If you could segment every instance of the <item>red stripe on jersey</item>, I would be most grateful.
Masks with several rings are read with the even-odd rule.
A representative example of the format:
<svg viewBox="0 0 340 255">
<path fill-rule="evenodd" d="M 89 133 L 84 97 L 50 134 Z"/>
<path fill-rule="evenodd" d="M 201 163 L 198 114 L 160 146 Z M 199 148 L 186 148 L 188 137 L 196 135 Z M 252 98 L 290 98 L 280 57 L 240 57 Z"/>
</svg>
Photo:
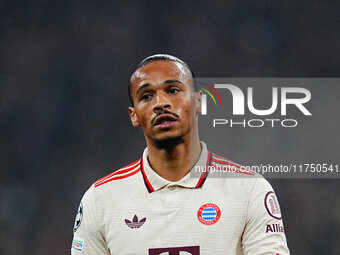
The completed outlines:
<svg viewBox="0 0 340 255">
<path fill-rule="evenodd" d="M 231 163 L 233 161 L 225 160 L 218 160 L 214 158 L 212 160 L 213 162 L 218 164 L 234 166 L 236 169 L 234 170 L 233 168 L 230 172 L 240 173 L 253 176 L 255 173 L 255 172 L 243 170 L 240 170 L 244 167 L 236 163 L 235 164 Z M 224 158 L 218 157 L 222 159 Z"/>
<path fill-rule="evenodd" d="M 113 176 L 120 174 L 122 174 L 128 172 L 136 167 L 139 163 L 140 160 L 138 160 L 124 167 L 119 169 L 108 175 L 96 181 L 95 184 L 99 184 L 104 181 L 112 177 Z M 136 164 L 137 162 L 138 164 Z"/>
<path fill-rule="evenodd" d="M 240 171 L 242 170 L 235 168 L 233 168 L 228 172 L 232 173 L 238 173 L 242 174 L 251 175 L 251 176 L 255 175 L 255 173 L 248 171 Z M 214 166 L 218 167 L 218 166 L 214 164 Z M 220 163 L 219 165 L 221 165 Z M 227 172 L 229 171 L 225 171 Z"/>
<path fill-rule="evenodd" d="M 243 168 L 243 166 L 237 163 L 225 158 L 218 156 L 214 154 L 213 156 L 213 160 L 216 164 L 217 163 L 223 164 L 230 165 L 240 168 Z"/>
<path fill-rule="evenodd" d="M 113 180 L 122 179 L 126 178 L 135 174 L 139 172 L 140 170 L 139 166 L 135 171 L 129 173 L 124 175 L 113 177 L 102 182 L 98 184 L 95 184 L 95 187 L 98 187 L 106 183 L 113 181 Z"/>
<path fill-rule="evenodd" d="M 143 159 L 141 159 L 140 163 L 140 167 L 144 181 L 145 184 L 149 192 L 150 193 L 154 191 L 154 189 L 150 183 L 145 173 L 143 166 Z"/>
<path fill-rule="evenodd" d="M 195 187 L 196 188 L 197 188 L 201 187 L 204 183 L 209 173 L 209 171 L 205 171 L 207 172 L 203 172 L 198 182 Z M 209 168 L 207 167 L 211 165 L 212 158 L 212 154 L 209 150 L 208 153 L 206 166 L 206 170 L 207 169 Z"/>
<path fill-rule="evenodd" d="M 224 165 L 228 165 L 236 167 L 239 169 L 243 167 L 237 164 L 234 164 L 228 161 L 220 160 L 218 160 L 214 158 L 211 160 L 216 163 Z"/>
<path fill-rule="evenodd" d="M 243 166 L 229 159 L 219 156 L 215 154 L 213 154 L 213 158 L 218 158 L 215 160 L 221 159 L 219 160 L 225 161 L 229 163 L 235 164 L 236 165 L 240 167 L 241 169 Z"/>
</svg>

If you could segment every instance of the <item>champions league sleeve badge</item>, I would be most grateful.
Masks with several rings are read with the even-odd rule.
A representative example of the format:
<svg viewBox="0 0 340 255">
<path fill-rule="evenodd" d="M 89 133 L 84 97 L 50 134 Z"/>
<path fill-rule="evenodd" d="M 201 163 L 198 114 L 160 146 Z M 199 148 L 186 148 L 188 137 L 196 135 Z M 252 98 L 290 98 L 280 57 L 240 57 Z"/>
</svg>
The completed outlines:
<svg viewBox="0 0 340 255">
<path fill-rule="evenodd" d="M 83 207 L 82 203 L 80 203 L 76 216 L 75 220 L 74 225 L 73 231 L 76 232 L 76 231 L 79 227 L 81 223 L 83 216 Z"/>
</svg>

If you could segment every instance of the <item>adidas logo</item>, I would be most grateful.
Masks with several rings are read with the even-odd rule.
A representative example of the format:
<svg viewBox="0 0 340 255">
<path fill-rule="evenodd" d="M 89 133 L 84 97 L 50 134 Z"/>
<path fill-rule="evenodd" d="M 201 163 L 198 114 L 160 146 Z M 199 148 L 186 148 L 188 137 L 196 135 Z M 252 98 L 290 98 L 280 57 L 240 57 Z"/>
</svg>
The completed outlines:
<svg viewBox="0 0 340 255">
<path fill-rule="evenodd" d="M 145 223 L 146 219 L 147 218 L 144 218 L 139 221 L 137 215 L 134 215 L 132 222 L 129 220 L 125 219 L 125 223 L 126 223 L 128 227 L 133 229 L 135 228 L 139 228 Z"/>
</svg>

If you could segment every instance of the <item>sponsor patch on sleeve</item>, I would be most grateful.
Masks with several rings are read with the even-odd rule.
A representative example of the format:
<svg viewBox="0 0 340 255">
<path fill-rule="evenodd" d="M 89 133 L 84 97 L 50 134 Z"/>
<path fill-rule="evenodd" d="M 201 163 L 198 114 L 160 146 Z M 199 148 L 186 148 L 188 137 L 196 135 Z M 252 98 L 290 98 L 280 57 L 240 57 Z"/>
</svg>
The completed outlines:
<svg viewBox="0 0 340 255">
<path fill-rule="evenodd" d="M 266 233 L 284 233 L 284 227 L 279 223 L 276 223 L 272 224 L 266 224 Z"/>
<path fill-rule="evenodd" d="M 74 238 L 72 242 L 72 245 L 71 250 L 81 252 L 83 251 L 84 244 L 84 240 L 80 238 L 76 237 L 78 238 Z"/>
</svg>

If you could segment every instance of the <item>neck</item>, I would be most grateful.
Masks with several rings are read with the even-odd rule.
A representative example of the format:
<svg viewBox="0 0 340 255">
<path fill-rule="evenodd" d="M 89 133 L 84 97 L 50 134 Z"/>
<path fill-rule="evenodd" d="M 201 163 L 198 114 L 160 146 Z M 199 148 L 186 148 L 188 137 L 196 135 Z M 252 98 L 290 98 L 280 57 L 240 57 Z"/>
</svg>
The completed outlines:
<svg viewBox="0 0 340 255">
<path fill-rule="evenodd" d="M 189 173 L 191 169 L 197 161 L 201 152 L 201 148 L 199 139 L 198 134 L 194 135 L 191 135 L 191 137 L 180 137 L 176 144 L 172 144 L 168 149 L 160 148 L 159 144 L 155 141 L 147 141 L 148 151 L 148 157 L 149 163 L 152 169 L 158 174 L 165 179 L 173 182 L 181 180 L 183 177 Z"/>
</svg>

